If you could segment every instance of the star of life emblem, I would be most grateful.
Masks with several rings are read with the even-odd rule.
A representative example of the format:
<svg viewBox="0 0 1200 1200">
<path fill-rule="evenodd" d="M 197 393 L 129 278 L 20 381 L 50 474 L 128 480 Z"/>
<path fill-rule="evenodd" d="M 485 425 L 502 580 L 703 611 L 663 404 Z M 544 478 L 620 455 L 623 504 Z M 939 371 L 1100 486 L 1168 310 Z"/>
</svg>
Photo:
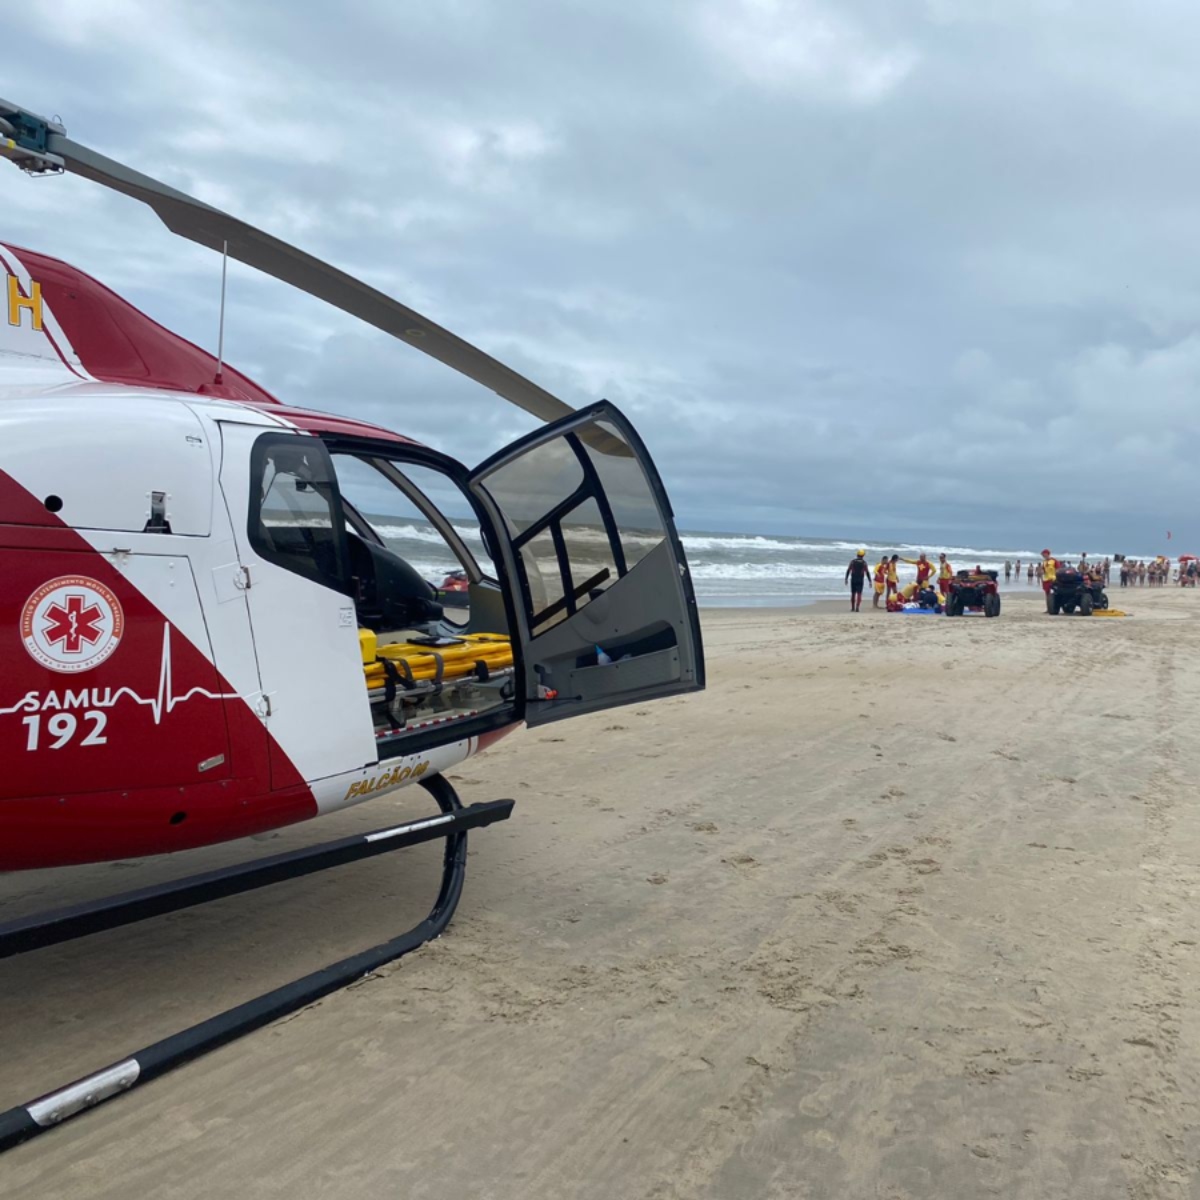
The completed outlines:
<svg viewBox="0 0 1200 1200">
<path fill-rule="evenodd" d="M 106 586 L 91 578 L 71 575 L 58 577 L 41 585 L 27 600 L 20 618 L 20 636 L 27 651 L 38 663 L 56 672 L 75 673 L 90 670 L 109 658 L 118 646 L 124 630 L 124 615 L 117 597 Z"/>
</svg>

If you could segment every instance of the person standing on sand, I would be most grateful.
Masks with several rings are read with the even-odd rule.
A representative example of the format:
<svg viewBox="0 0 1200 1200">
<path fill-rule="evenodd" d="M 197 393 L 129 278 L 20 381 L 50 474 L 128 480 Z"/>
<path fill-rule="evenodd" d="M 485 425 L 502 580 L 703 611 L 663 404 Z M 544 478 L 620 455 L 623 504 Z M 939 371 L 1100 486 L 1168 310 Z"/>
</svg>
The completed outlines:
<svg viewBox="0 0 1200 1200">
<path fill-rule="evenodd" d="M 874 588 L 873 607 L 879 609 L 880 600 L 884 593 L 886 585 L 887 567 L 887 559 L 884 555 L 875 567 L 873 579 Z"/>
<path fill-rule="evenodd" d="M 1030 562 L 1027 568 L 1027 577 L 1028 583 L 1033 584 L 1034 580 L 1034 570 L 1035 572 L 1034 564 Z"/>
<path fill-rule="evenodd" d="M 1005 560 L 1004 567 L 1004 571 L 1006 583 L 1011 582 L 1012 572 L 1013 569 L 1011 560 Z"/>
<path fill-rule="evenodd" d="M 925 552 L 921 552 L 917 560 L 903 559 L 904 562 L 917 567 L 916 580 L 918 589 L 923 588 L 933 575 L 934 569 L 933 565 L 927 558 Z"/>
<path fill-rule="evenodd" d="M 1052 589 L 1056 577 L 1058 565 L 1057 561 L 1053 558 L 1049 549 L 1043 549 L 1042 554 L 1042 562 L 1040 568 L 1043 592 L 1048 596 Z"/>
<path fill-rule="evenodd" d="M 860 549 L 849 564 L 845 576 L 845 581 L 850 587 L 851 612 L 859 612 L 861 607 L 862 595 L 869 569 L 866 559 L 866 549 Z"/>
<path fill-rule="evenodd" d="M 889 598 L 894 594 L 898 592 L 898 569 L 899 557 L 898 553 L 894 553 L 888 561 L 887 572 L 887 594 Z"/>
<path fill-rule="evenodd" d="M 1019 584 L 1021 576 L 1021 561 L 1017 559 L 1014 564 L 1014 577 L 1017 584 Z"/>
<path fill-rule="evenodd" d="M 952 566 L 948 561 L 945 553 L 939 553 L 938 576 L 938 581 L 939 589 L 943 597 L 948 597 L 948 590 L 950 581 L 953 577 L 954 572 Z"/>
</svg>

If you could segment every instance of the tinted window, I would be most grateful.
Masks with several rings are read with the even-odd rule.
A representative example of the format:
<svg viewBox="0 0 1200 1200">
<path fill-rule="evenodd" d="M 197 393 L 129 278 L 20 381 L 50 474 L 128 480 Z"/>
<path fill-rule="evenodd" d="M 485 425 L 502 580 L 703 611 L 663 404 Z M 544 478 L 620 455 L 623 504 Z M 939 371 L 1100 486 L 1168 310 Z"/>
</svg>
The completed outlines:
<svg viewBox="0 0 1200 1200">
<path fill-rule="evenodd" d="M 502 513 L 519 556 L 531 632 L 539 632 L 588 604 L 640 561 L 667 537 L 664 522 L 647 476 L 631 448 L 612 424 L 596 421 L 546 443 L 532 447 L 486 474 L 483 483 Z"/>
<path fill-rule="evenodd" d="M 332 465 L 324 446 L 315 438 L 268 434 L 256 441 L 252 455 L 251 511 L 249 518 L 250 542 L 262 558 L 314 581 L 341 591 L 345 589 L 345 544 L 341 510 Z"/>
<path fill-rule="evenodd" d="M 582 431 L 581 446 L 595 471 L 619 532 L 627 570 L 662 542 L 666 535 L 663 520 L 643 467 L 615 427 L 602 420 L 587 428 L 599 432 L 599 436 L 590 436 L 586 430 Z"/>
</svg>

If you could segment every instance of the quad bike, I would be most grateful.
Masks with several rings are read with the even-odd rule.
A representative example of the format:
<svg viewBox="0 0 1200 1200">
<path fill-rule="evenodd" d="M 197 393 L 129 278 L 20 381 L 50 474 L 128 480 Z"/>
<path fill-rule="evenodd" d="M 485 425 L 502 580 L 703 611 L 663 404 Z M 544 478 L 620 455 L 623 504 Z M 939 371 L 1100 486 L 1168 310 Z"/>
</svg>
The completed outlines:
<svg viewBox="0 0 1200 1200">
<path fill-rule="evenodd" d="M 949 581 L 945 612 L 947 616 L 959 616 L 969 610 L 981 610 L 986 618 L 999 617 L 1001 609 L 1001 599 L 997 582 L 998 572 L 994 570 L 975 572 L 961 570 Z"/>
<path fill-rule="evenodd" d="M 469 592 L 470 582 L 465 572 L 456 570 L 448 573 L 440 584 L 434 588 L 435 596 L 439 602 L 456 607 L 467 607 L 469 603 Z"/>
<path fill-rule="evenodd" d="M 1101 582 L 1072 568 L 1065 568 L 1058 571 L 1050 590 L 1046 594 L 1047 612 L 1054 616 L 1060 613 L 1073 614 L 1078 611 L 1080 615 L 1090 616 L 1094 611 L 1108 609 L 1109 601 Z"/>
</svg>

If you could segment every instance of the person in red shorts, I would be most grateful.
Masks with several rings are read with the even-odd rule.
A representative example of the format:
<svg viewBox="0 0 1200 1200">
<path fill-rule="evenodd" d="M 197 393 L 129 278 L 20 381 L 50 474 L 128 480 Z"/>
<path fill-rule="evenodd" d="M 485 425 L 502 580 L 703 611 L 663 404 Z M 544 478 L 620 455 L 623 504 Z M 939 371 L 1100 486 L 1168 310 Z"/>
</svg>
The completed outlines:
<svg viewBox="0 0 1200 1200">
<path fill-rule="evenodd" d="M 1049 549 L 1044 549 L 1041 553 L 1042 560 L 1041 567 L 1042 584 L 1044 593 L 1048 596 L 1052 589 L 1060 563 L 1053 558 Z"/>
<path fill-rule="evenodd" d="M 874 571 L 873 582 L 874 586 L 873 607 L 878 609 L 886 588 L 887 568 L 887 560 L 885 555 L 877 565 Z"/>
<path fill-rule="evenodd" d="M 899 555 L 895 553 L 888 559 L 887 576 L 887 595 L 889 599 L 899 591 L 898 578 L 898 571 Z"/>
<path fill-rule="evenodd" d="M 904 562 L 917 567 L 916 580 L 919 590 L 932 578 L 934 571 L 934 566 L 927 558 L 925 552 L 921 552 L 917 560 L 902 559 Z"/>
<path fill-rule="evenodd" d="M 953 567 L 948 561 L 945 553 L 940 553 L 939 557 L 938 570 L 938 583 L 939 589 L 944 598 L 949 598 L 949 584 L 954 575 Z"/>
</svg>

